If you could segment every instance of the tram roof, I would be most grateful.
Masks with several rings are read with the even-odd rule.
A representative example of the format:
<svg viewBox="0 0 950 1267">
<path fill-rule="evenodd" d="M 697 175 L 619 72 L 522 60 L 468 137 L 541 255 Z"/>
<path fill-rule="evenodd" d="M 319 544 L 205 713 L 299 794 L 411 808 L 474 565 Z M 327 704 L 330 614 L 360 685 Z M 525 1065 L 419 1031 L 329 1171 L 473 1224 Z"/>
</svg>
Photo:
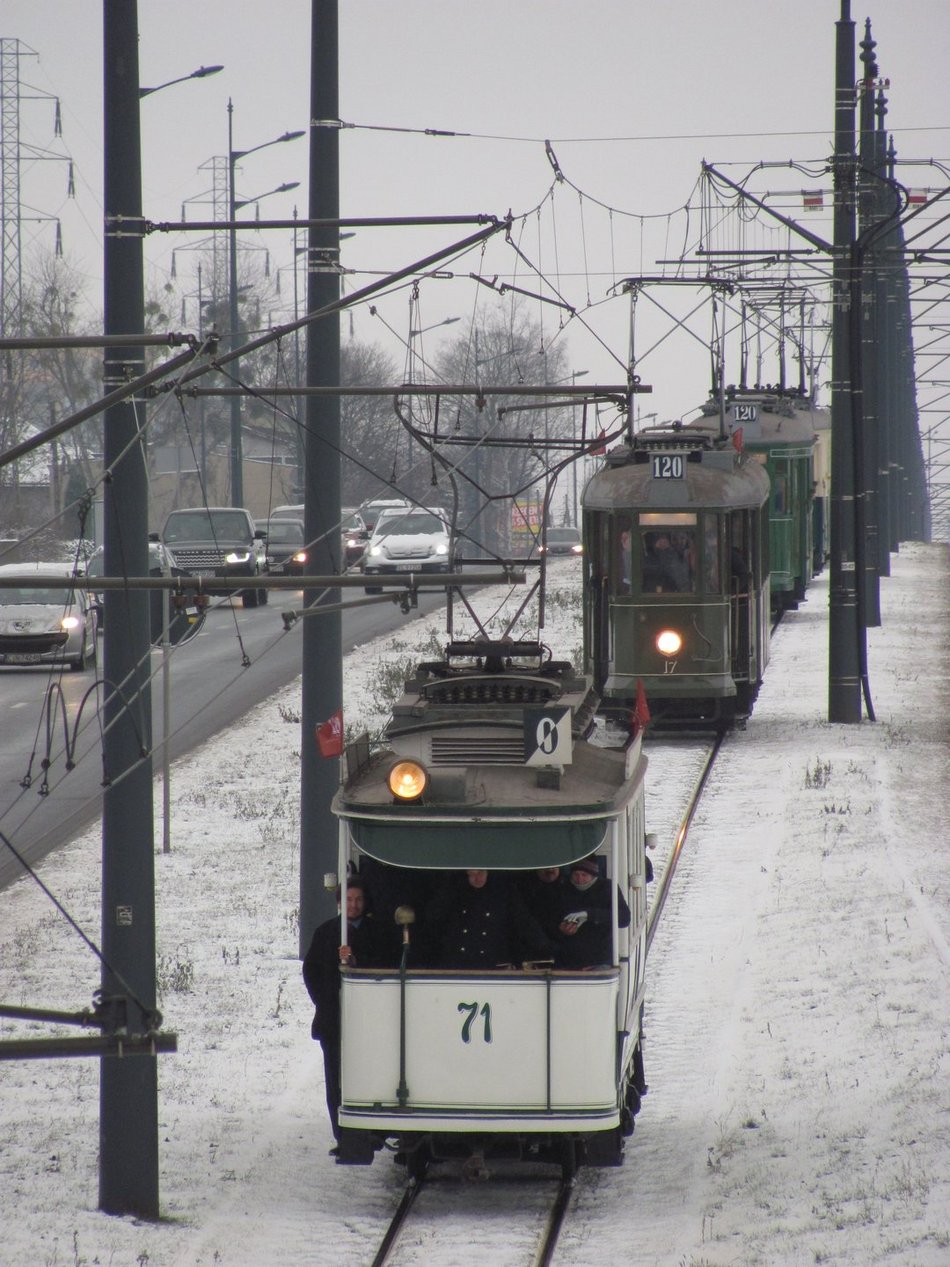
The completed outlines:
<svg viewBox="0 0 950 1267">
<path fill-rule="evenodd" d="M 744 446 L 754 451 L 763 447 L 794 446 L 813 446 L 816 440 L 816 431 L 830 426 L 826 411 L 812 409 L 810 401 L 797 394 L 764 393 L 748 392 L 731 396 L 725 400 L 725 427 L 729 437 L 741 429 Z M 703 417 L 686 425 L 690 428 L 708 428 L 711 422 L 718 424 L 720 410 L 719 401 L 711 397 L 702 407 Z"/>
<path fill-rule="evenodd" d="M 707 425 L 706 429 L 687 427 L 674 431 L 638 434 L 631 445 L 623 445 L 611 451 L 604 466 L 591 477 L 583 491 L 582 502 L 584 509 L 610 511 L 690 509 L 724 511 L 756 508 L 764 504 L 769 495 L 769 478 L 760 463 L 735 448 L 730 441 L 720 442 Z M 654 478 L 652 454 L 681 452 L 686 459 L 682 479 Z"/>
<path fill-rule="evenodd" d="M 376 754 L 355 778 L 347 780 L 334 799 L 333 811 L 345 820 L 357 845 L 379 861 L 411 867 L 511 869 L 563 866 L 596 850 L 605 837 L 608 825 L 639 792 L 646 765 L 638 739 L 630 750 L 606 749 L 576 739 L 571 760 L 553 779 L 543 768 L 505 763 L 429 769 L 431 784 L 423 801 L 396 806 L 386 783 L 386 774 L 401 754 L 389 748 Z"/>
</svg>

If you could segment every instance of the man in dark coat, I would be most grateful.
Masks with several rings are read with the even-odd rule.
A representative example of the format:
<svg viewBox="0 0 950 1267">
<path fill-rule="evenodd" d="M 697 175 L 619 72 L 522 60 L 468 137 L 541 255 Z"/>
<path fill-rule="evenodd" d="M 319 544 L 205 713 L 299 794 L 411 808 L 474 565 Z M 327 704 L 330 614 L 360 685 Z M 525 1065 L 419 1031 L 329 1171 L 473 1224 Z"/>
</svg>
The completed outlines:
<svg viewBox="0 0 950 1267">
<path fill-rule="evenodd" d="M 340 915 L 326 921 L 317 928 L 303 963 L 304 982 L 315 1008 L 311 1031 L 312 1037 L 321 1043 L 324 1061 L 327 1107 L 334 1138 L 339 1139 L 338 1114 L 341 1097 L 341 1067 L 340 968 L 344 966 L 370 967 L 379 966 L 385 957 L 385 948 L 371 917 L 365 913 L 365 896 L 362 882 L 356 875 L 347 879 L 346 903 L 347 912 L 347 942 L 340 945 Z"/>
<path fill-rule="evenodd" d="M 512 881 L 505 875 L 475 869 L 451 874 L 427 909 L 425 925 L 431 965 L 438 968 L 461 969 L 492 969 L 502 965 L 517 965 L 526 960 L 553 959 L 553 950 L 536 919 L 530 914 Z"/>
<path fill-rule="evenodd" d="M 569 881 L 564 887 L 562 913 L 555 942 L 557 967 L 572 970 L 611 964 L 612 956 L 612 923 L 610 882 L 601 876 L 597 857 L 589 857 L 574 863 L 570 868 Z M 630 910 L 622 895 L 618 891 L 618 927 L 628 927 L 630 920 Z"/>
<path fill-rule="evenodd" d="M 519 891 L 529 911 L 535 918 L 548 939 L 553 942 L 557 936 L 559 924 L 564 912 L 564 890 L 565 882 L 558 867 L 536 869 L 519 876 Z"/>
</svg>

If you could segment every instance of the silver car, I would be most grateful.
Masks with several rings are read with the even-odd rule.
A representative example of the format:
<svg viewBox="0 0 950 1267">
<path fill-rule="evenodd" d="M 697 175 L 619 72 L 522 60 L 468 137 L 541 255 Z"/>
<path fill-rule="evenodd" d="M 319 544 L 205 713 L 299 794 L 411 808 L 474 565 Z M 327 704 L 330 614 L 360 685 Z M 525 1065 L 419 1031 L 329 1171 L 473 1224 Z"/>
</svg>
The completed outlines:
<svg viewBox="0 0 950 1267">
<path fill-rule="evenodd" d="M 0 665 L 69 664 L 71 669 L 79 671 L 95 665 L 97 657 L 96 637 L 98 624 L 96 610 L 84 592 L 71 586 L 72 577 L 67 565 L 52 563 L 0 565 Z M 41 588 L 23 587 L 16 584 L 21 579 L 42 579 L 49 582 Z"/>
<path fill-rule="evenodd" d="M 405 572 L 427 573 L 449 571 L 452 544 L 448 523 L 439 511 L 419 508 L 379 519 L 361 563 L 362 570 L 367 579 L 377 575 Z M 367 585 L 364 590 L 368 593 L 379 593 L 381 588 Z"/>
</svg>

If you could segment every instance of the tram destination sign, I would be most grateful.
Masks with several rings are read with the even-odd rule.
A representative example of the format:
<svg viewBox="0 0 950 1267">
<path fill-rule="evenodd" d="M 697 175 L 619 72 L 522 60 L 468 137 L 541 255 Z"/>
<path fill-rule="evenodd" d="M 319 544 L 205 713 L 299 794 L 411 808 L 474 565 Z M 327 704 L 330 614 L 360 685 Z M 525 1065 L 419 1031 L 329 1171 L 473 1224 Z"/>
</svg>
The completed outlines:
<svg viewBox="0 0 950 1267">
<path fill-rule="evenodd" d="M 564 706 L 549 708 L 524 708 L 525 765 L 562 766 L 572 763 L 571 708 Z"/>
<path fill-rule="evenodd" d="M 662 480 L 681 480 L 685 477 L 686 463 L 686 454 L 679 452 L 671 453 L 653 453 L 652 458 L 652 478 Z"/>
</svg>

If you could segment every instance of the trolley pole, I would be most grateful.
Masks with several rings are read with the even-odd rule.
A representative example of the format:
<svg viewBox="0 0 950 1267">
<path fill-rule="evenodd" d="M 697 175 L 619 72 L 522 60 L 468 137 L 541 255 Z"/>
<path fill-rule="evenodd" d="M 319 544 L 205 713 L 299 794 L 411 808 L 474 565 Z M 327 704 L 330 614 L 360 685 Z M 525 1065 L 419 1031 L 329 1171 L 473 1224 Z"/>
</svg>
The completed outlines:
<svg viewBox="0 0 950 1267">
<path fill-rule="evenodd" d="M 339 609 L 303 622 L 301 789 L 300 823 L 301 843 L 299 936 L 301 958 L 305 954 L 316 926 L 335 912 L 334 896 L 324 889 L 323 876 L 337 868 L 337 824 L 329 806 L 339 784 L 339 761 L 319 755 L 315 730 L 342 708 L 342 627 Z M 340 397 L 332 394 L 307 396 L 304 476 L 305 532 L 315 573 L 330 574 L 340 571 L 341 474 L 340 467 Z M 338 119 L 338 0 L 312 0 L 311 93 L 311 120 Z M 335 221 L 339 216 L 339 129 L 310 126 L 309 218 Z M 311 226 L 308 232 L 308 312 L 339 301 L 339 228 Z M 306 386 L 338 387 L 340 380 L 340 337 L 338 312 L 307 326 Z M 340 589 L 304 592 L 304 606 L 339 604 Z"/>
<path fill-rule="evenodd" d="M 152 763 L 151 730 L 149 595 L 145 590 L 105 591 L 104 687 L 104 765 L 111 781 L 104 796 L 102 844 L 102 945 L 105 964 L 101 979 L 104 996 L 118 999 L 111 1022 L 137 1037 L 152 1029 L 155 1006 L 155 931 Z M 137 6 L 134 0 L 104 0 L 104 206 L 106 221 L 104 247 L 104 327 L 106 335 L 144 333 L 144 303 L 142 238 L 114 235 L 109 217 L 142 215 Z M 104 1212 L 156 1220 L 159 1215 L 157 1057 L 143 1054 L 125 1058 L 109 1055 L 100 1060 L 99 1206 Z M 147 517 L 148 489 L 144 439 L 138 439 L 144 401 L 128 399 L 107 409 L 104 422 L 104 460 L 113 477 L 105 486 L 104 574 L 148 575 Z M 103 360 L 107 392 L 144 372 L 144 348 L 108 347 Z"/>
<path fill-rule="evenodd" d="M 856 164 L 855 149 L 855 31 L 850 16 L 850 0 L 841 0 L 841 18 L 836 24 L 835 136 L 834 161 L 834 233 L 831 402 L 832 444 L 830 540 L 831 566 L 830 583 L 829 722 L 858 723 L 861 719 L 861 690 L 858 647 L 859 631 L 855 550 L 855 508 L 856 486 L 854 421 L 851 390 L 851 345 L 852 323 L 861 320 L 851 301 L 856 289 L 852 284 L 852 273 L 856 264 L 855 239 Z"/>
</svg>

